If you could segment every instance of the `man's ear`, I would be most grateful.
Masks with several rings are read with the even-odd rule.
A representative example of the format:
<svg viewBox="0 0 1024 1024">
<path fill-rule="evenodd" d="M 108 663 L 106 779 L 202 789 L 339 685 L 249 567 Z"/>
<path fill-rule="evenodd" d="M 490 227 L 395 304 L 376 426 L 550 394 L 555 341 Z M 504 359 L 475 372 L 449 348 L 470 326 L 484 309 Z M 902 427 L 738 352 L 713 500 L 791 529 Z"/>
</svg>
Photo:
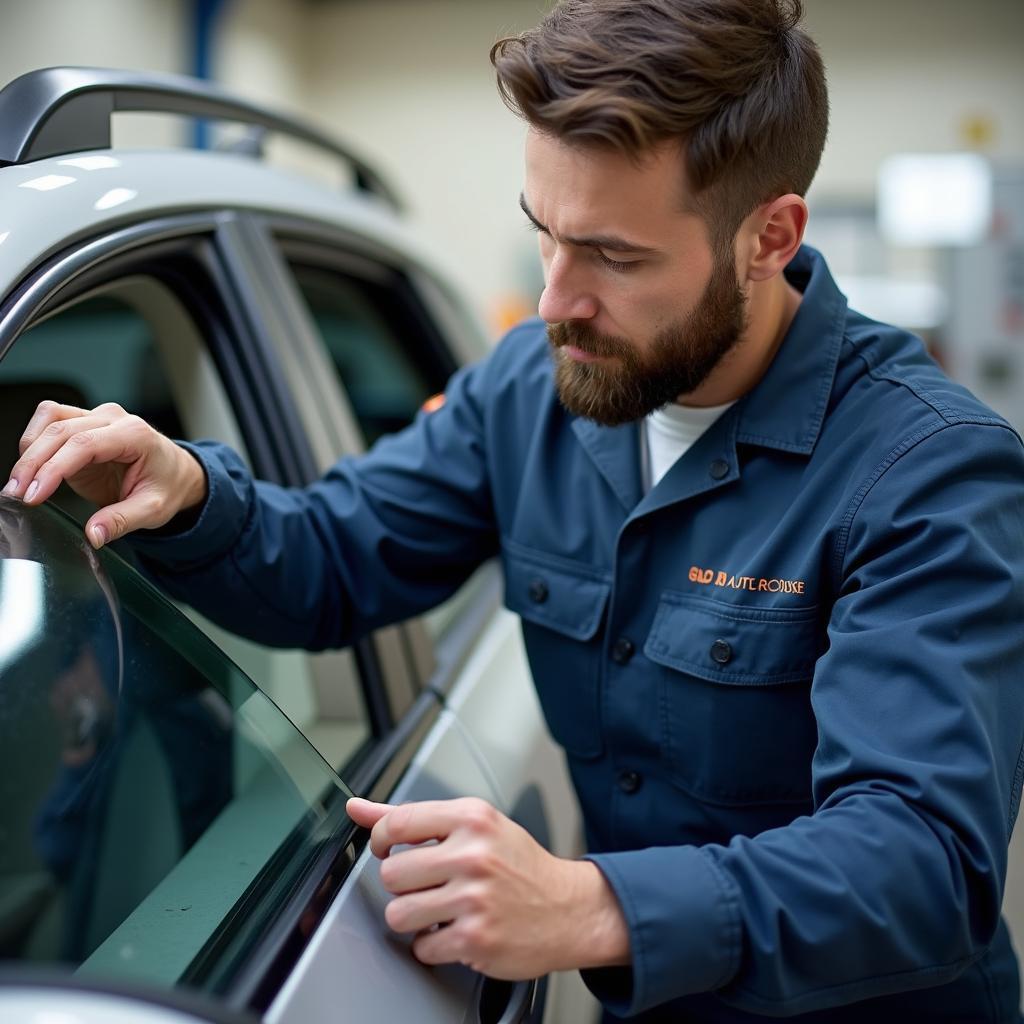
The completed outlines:
<svg viewBox="0 0 1024 1024">
<path fill-rule="evenodd" d="M 781 196 L 773 201 L 758 208 L 747 220 L 742 229 L 749 239 L 746 278 L 752 281 L 765 281 L 781 273 L 795 255 L 802 241 L 808 218 L 807 205 L 802 197 L 792 193 Z"/>
</svg>

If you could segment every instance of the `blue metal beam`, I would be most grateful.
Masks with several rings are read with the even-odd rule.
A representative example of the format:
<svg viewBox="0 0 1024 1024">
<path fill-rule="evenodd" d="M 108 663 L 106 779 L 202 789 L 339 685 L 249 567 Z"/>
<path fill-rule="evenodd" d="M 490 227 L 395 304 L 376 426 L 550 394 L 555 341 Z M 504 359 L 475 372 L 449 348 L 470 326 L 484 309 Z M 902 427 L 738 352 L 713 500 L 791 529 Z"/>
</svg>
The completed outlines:
<svg viewBox="0 0 1024 1024">
<path fill-rule="evenodd" d="M 193 53 L 194 57 L 192 73 L 196 78 L 207 79 L 211 78 L 212 52 L 217 19 L 225 4 L 225 0 L 193 0 Z M 204 119 L 196 119 L 194 126 L 194 134 L 193 143 L 195 148 L 204 149 L 209 147 L 208 122 Z"/>
</svg>

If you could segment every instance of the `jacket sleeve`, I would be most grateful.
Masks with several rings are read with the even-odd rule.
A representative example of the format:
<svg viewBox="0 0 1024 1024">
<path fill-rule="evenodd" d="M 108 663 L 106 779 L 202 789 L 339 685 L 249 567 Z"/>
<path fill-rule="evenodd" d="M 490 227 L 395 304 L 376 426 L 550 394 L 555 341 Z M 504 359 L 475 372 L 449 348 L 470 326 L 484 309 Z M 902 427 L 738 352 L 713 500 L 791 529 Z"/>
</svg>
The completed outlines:
<svg viewBox="0 0 1024 1024">
<path fill-rule="evenodd" d="M 367 456 L 342 459 L 310 487 L 289 489 L 253 480 L 240 458 L 226 446 L 209 442 L 186 446 L 204 466 L 208 482 L 208 498 L 196 522 L 185 532 L 171 536 L 135 534 L 130 539 L 145 568 L 170 592 L 229 630 L 273 646 L 319 649 L 344 645 L 373 628 L 408 617 L 444 601 L 481 563 L 498 551 L 483 435 L 485 362 L 456 374 L 449 384 L 444 405 L 433 413 L 420 413 L 414 424 L 398 435 L 382 439 Z"/>
<path fill-rule="evenodd" d="M 629 924 L 633 956 L 631 971 L 584 973 L 590 985 L 611 1010 L 627 1016 L 682 995 L 714 990 L 722 1000 L 754 1013 L 786 1016 L 949 981 L 985 952 L 997 928 L 1007 864 L 1007 848 L 1021 794 L 1024 727 L 1024 458 L 1019 438 L 1003 426 L 959 423 L 906 442 L 864 483 L 844 518 L 834 551 L 838 594 L 830 618 L 827 650 L 816 665 L 810 695 L 820 737 L 812 766 L 814 813 L 753 837 L 737 836 L 727 845 L 668 847 L 593 856 L 615 892 Z"/>
</svg>

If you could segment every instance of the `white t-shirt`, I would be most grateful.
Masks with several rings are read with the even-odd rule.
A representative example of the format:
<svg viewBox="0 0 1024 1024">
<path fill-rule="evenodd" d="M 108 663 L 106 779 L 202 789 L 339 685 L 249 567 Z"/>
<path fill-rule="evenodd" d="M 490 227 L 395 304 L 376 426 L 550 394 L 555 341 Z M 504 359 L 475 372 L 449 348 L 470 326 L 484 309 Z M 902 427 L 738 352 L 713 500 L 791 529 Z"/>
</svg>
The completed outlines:
<svg viewBox="0 0 1024 1024">
<path fill-rule="evenodd" d="M 691 407 L 673 403 L 651 413 L 645 418 L 641 435 L 643 477 L 645 494 L 651 490 L 672 466 L 733 403 L 709 407 Z"/>
</svg>

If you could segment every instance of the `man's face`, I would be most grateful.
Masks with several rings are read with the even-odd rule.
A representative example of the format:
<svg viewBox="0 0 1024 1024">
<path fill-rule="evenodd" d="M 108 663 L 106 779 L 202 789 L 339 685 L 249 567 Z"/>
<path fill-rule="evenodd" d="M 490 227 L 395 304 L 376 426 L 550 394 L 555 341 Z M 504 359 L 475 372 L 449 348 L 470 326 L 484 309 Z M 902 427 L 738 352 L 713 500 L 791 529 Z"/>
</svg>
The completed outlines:
<svg viewBox="0 0 1024 1024">
<path fill-rule="evenodd" d="M 676 146 L 659 149 L 639 165 L 616 153 L 568 145 L 530 130 L 527 141 L 524 209 L 538 230 L 546 283 L 538 311 L 547 322 L 559 397 L 570 411 L 610 426 L 635 420 L 696 390 L 739 340 L 745 327 L 746 305 L 731 252 L 715 257 L 703 219 L 684 210 L 682 155 Z"/>
</svg>

